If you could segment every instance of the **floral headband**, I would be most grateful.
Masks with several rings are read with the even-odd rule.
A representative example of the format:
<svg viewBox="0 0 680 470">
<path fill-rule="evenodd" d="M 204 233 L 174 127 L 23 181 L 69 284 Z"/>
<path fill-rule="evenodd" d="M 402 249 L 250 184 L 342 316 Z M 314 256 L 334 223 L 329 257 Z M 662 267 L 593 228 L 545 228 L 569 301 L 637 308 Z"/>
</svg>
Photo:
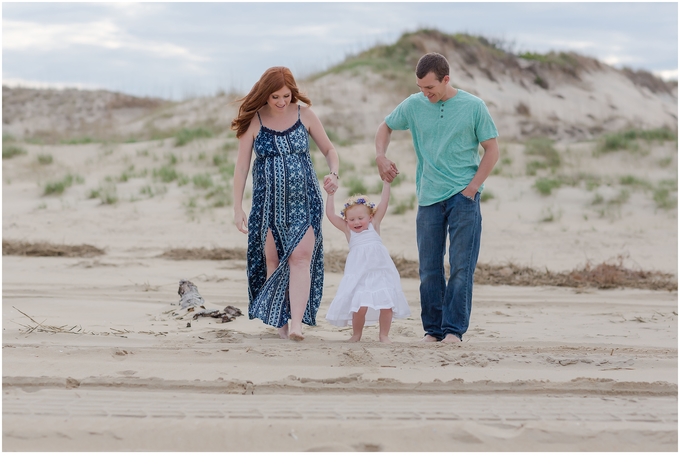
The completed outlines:
<svg viewBox="0 0 680 470">
<path fill-rule="evenodd" d="M 344 209 L 340 213 L 341 217 L 345 218 L 347 209 L 356 205 L 364 205 L 368 207 L 371 215 L 375 212 L 375 204 L 369 201 L 363 196 L 356 197 L 356 196 L 347 200 L 344 205 Z"/>
</svg>

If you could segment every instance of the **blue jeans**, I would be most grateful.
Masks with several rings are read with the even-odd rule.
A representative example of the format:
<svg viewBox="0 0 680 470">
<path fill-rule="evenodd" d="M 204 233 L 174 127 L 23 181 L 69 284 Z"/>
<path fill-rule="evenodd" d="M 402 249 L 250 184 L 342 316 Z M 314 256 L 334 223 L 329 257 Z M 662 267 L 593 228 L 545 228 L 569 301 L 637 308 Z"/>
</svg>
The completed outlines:
<svg viewBox="0 0 680 470">
<path fill-rule="evenodd" d="M 473 279 L 480 247 L 481 231 L 480 193 L 476 194 L 474 200 L 465 196 L 460 192 L 447 200 L 428 206 L 419 206 L 416 221 L 416 233 L 419 257 L 421 316 L 425 334 L 441 340 L 448 334 L 455 334 L 460 340 L 468 328 L 472 303 Z M 449 240 L 449 258 L 450 270 L 448 284 L 445 277 L 444 262 L 447 233 Z"/>
</svg>

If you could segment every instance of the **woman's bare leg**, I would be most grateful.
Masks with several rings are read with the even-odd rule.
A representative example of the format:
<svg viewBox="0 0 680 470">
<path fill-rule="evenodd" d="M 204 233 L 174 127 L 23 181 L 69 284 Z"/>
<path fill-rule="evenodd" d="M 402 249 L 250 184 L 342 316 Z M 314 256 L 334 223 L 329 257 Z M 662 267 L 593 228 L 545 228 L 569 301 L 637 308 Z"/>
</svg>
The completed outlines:
<svg viewBox="0 0 680 470">
<path fill-rule="evenodd" d="M 268 229 L 265 245 L 265 253 L 267 272 L 267 278 L 268 280 L 279 265 L 279 259 L 277 250 L 271 229 Z M 288 339 L 288 322 L 284 326 L 278 329 L 279 336 L 283 339 Z"/>
<path fill-rule="evenodd" d="M 352 322 L 353 333 L 352 337 L 347 341 L 351 342 L 356 342 L 360 341 L 365 323 L 365 319 L 367 311 L 367 307 L 361 307 L 358 311 L 353 313 Z"/>
<path fill-rule="evenodd" d="M 315 242 L 315 237 L 312 227 L 309 228 L 298 245 L 291 254 L 289 258 L 290 275 L 289 294 L 291 313 L 291 321 L 289 333 L 289 338 L 298 341 L 304 339 L 302 332 L 302 320 L 309 300 L 311 281 L 310 268 Z"/>
<path fill-rule="evenodd" d="M 387 343 L 391 343 L 391 341 L 388 337 L 393 317 L 393 313 L 392 309 L 381 309 L 379 319 L 379 338 L 380 342 Z"/>
</svg>

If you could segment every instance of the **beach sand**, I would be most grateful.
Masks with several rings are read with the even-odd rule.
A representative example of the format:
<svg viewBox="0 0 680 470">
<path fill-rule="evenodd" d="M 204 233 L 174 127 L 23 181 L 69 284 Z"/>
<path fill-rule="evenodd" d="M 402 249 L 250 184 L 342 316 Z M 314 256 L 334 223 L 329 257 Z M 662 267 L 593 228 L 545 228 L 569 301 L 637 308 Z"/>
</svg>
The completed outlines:
<svg viewBox="0 0 680 470">
<path fill-rule="evenodd" d="M 233 227 L 231 206 L 208 207 L 202 192 L 190 184 L 152 182 L 151 173 L 171 151 L 178 156 L 177 171 L 210 170 L 210 162 L 196 156 L 224 146 L 224 139 L 213 138 L 175 149 L 172 140 L 111 145 L 27 146 L 27 154 L 3 161 L 3 240 L 73 245 L 90 244 L 106 252 L 94 257 L 3 256 L 3 448 L 4 452 L 67 451 L 383 451 L 387 452 L 588 451 L 678 452 L 677 290 L 571 288 L 546 285 L 475 285 L 471 324 L 462 344 L 423 344 L 418 279 L 401 277 L 413 316 L 393 323 L 390 345 L 377 342 L 377 326 L 367 328 L 360 343 L 347 344 L 351 329 L 329 326 L 324 317 L 343 273 L 328 271 L 316 327 L 305 327 L 303 343 L 279 339 L 274 329 L 249 318 L 245 260 L 174 260 L 162 255 L 172 248 L 246 248 L 246 237 Z M 501 171 L 489 177 L 486 188 L 494 197 L 482 204 L 483 230 L 480 262 L 498 266 L 518 265 L 551 272 L 568 271 L 590 263 L 617 262 L 628 268 L 669 273 L 677 278 L 677 209 L 658 209 L 648 191 L 632 189 L 624 204 L 609 204 L 621 187 L 603 184 L 598 190 L 605 203 L 591 204 L 596 193 L 583 187 L 562 187 L 543 197 L 532 186 L 536 177 L 524 176 L 523 145 L 502 143 Z M 655 145 L 645 157 L 618 153 L 593 158 L 590 144 L 558 145 L 566 168 L 604 178 L 632 174 L 655 182 L 678 170 L 676 145 Z M 170 313 L 178 308 L 178 280 L 191 279 L 208 304 L 238 307 L 245 315 L 223 324 L 212 318 L 180 319 Z M 397 215 L 392 209 L 382 223 L 383 240 L 393 256 L 417 260 L 413 209 Z M 414 190 L 412 146 L 407 139 L 396 139 L 391 147 L 406 181 L 393 188 L 392 207 L 409 200 Z M 380 181 L 370 162 L 370 143 L 340 148 L 340 156 L 374 185 Z M 116 183 L 117 204 L 105 204 L 87 194 L 131 166 L 150 172 Z M 57 196 L 43 196 L 44 183 L 69 170 L 85 179 Z M 325 221 L 324 242 L 328 253 L 347 251 L 345 236 Z M 55 163 L 41 167 L 35 160 L 37 154 L 52 154 Z M 348 185 L 347 168 L 340 184 Z"/>
</svg>

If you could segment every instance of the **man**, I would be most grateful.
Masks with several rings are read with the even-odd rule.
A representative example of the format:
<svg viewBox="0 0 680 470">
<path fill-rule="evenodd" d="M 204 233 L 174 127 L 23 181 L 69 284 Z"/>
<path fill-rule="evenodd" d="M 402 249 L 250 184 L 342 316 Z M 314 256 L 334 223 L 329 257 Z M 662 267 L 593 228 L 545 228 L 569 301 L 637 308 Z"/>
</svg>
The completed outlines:
<svg viewBox="0 0 680 470">
<path fill-rule="evenodd" d="M 379 126 L 375 140 L 377 165 L 382 179 L 391 183 L 399 172 L 395 164 L 385 156 L 393 130 L 410 130 L 417 157 L 416 186 L 418 205 L 416 232 L 419 257 L 421 316 L 425 333 L 423 342 L 460 342 L 469 325 L 472 300 L 473 278 L 479 253 L 481 230 L 480 195 L 485 181 L 499 158 L 496 127 L 484 102 L 473 94 L 451 87 L 449 73 L 449 63 L 440 53 L 428 53 L 419 60 L 416 69 L 417 84 L 422 93 L 413 94 L 396 107 Z M 447 233 L 449 238 L 449 253 L 450 275 L 447 283 L 444 268 Z M 478 150 L 480 143 L 485 152 L 481 160 Z"/>
</svg>

